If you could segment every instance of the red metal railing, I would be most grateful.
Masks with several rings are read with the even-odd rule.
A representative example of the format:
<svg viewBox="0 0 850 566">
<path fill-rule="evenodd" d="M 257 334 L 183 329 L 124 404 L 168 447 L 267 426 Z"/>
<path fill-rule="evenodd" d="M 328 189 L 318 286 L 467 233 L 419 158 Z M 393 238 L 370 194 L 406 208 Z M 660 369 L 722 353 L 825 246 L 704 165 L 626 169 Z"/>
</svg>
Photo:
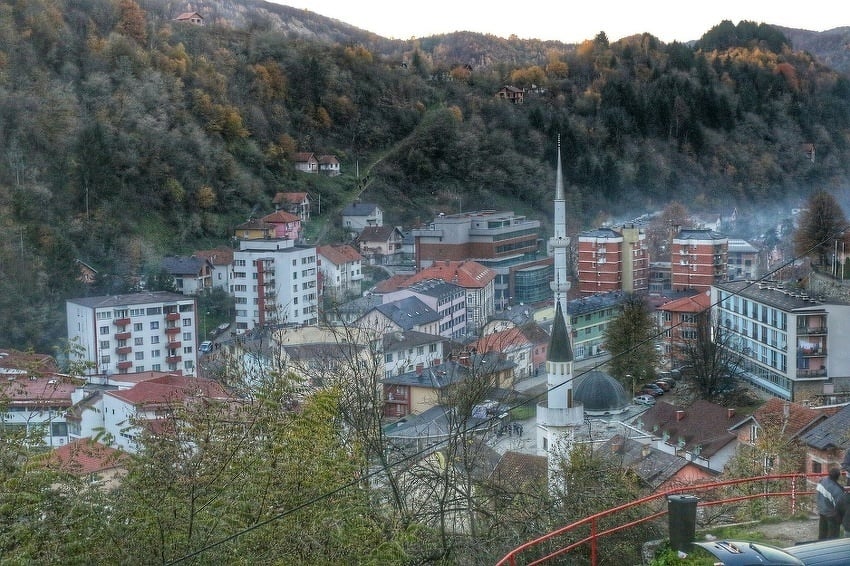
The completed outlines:
<svg viewBox="0 0 850 566">
<path fill-rule="evenodd" d="M 788 498 L 789 516 L 797 512 L 800 504 L 800 496 L 813 494 L 811 487 L 824 475 L 802 474 L 780 474 L 754 477 L 680 487 L 651 495 L 629 503 L 600 512 L 565 526 L 524 544 L 511 551 L 498 562 L 496 566 L 539 565 L 582 547 L 588 547 L 591 566 L 597 566 L 599 558 L 599 542 L 602 538 L 667 515 L 667 507 L 660 504 L 670 495 L 703 495 L 698 504 L 698 508 L 737 503 L 758 498 L 765 499 L 780 497 Z M 637 519 L 633 519 L 618 525 L 601 529 L 600 521 L 645 506 L 647 514 Z M 552 545 L 559 547 L 546 555 L 522 562 L 517 561 L 521 554 L 538 550 L 545 544 Z M 718 494 L 723 495 L 724 490 L 730 490 L 737 486 L 748 488 L 755 486 L 759 488 L 759 492 L 715 498 Z M 589 529 L 589 534 L 582 539 L 576 533 L 579 528 Z"/>
</svg>

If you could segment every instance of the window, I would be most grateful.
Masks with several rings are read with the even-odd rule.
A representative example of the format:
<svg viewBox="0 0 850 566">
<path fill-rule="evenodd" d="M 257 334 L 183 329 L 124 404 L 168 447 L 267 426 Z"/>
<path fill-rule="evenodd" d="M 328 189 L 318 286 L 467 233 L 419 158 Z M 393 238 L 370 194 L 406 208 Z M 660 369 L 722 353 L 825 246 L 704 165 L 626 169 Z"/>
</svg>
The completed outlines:
<svg viewBox="0 0 850 566">
<path fill-rule="evenodd" d="M 159 321 L 151 321 L 150 324 L 150 330 L 158 330 L 159 328 Z"/>
<path fill-rule="evenodd" d="M 184 361 L 184 369 L 187 370 L 191 371 L 193 368 L 193 362 L 190 360 L 186 360 L 188 361 Z"/>
<path fill-rule="evenodd" d="M 823 473 L 822 472 L 822 463 L 817 461 L 813 461 L 812 464 L 812 473 L 817 474 Z"/>
<path fill-rule="evenodd" d="M 133 328 L 134 331 L 138 332 L 143 330 L 143 323 L 134 323 Z"/>
<path fill-rule="evenodd" d="M 101 357 L 101 363 L 104 364 L 109 364 L 111 360 L 111 358 L 109 355 L 105 355 Z"/>
<path fill-rule="evenodd" d="M 151 357 L 154 358 L 160 358 L 161 356 L 161 351 L 157 349 L 151 352 Z"/>
<path fill-rule="evenodd" d="M 151 344 L 158 344 L 160 341 L 160 337 L 158 336 L 151 336 L 150 341 Z"/>
<path fill-rule="evenodd" d="M 192 334 L 189 332 L 184 332 L 182 335 L 182 339 L 185 341 L 191 341 L 192 339 Z"/>
<path fill-rule="evenodd" d="M 139 361 L 140 360 L 144 360 L 144 352 L 135 352 L 134 357 L 135 355 L 135 360 Z"/>
<path fill-rule="evenodd" d="M 139 346 L 144 345 L 144 338 L 142 337 L 137 337 L 135 338 L 134 339 L 134 345 Z"/>
<path fill-rule="evenodd" d="M 154 315 L 158 315 L 162 314 L 162 307 L 151 307 L 146 309 L 146 314 L 149 316 Z"/>
<path fill-rule="evenodd" d="M 101 335 L 108 335 L 109 333 L 109 327 L 107 326 L 104 326 L 100 327 L 99 331 Z"/>
<path fill-rule="evenodd" d="M 184 327 L 188 327 L 192 325 L 192 319 L 190 318 L 186 318 L 182 319 L 182 326 Z"/>
<path fill-rule="evenodd" d="M 110 342 L 108 341 L 100 341 L 99 346 L 100 349 L 103 350 L 108 350 L 110 346 Z"/>
<path fill-rule="evenodd" d="M 183 347 L 183 353 L 186 354 L 191 354 L 193 351 L 193 347 L 191 346 L 187 346 Z"/>
<path fill-rule="evenodd" d="M 152 367 L 152 371 L 161 371 L 161 365 L 159 364 L 153 364 Z"/>
<path fill-rule="evenodd" d="M 385 363 L 389 363 L 393 362 L 393 353 L 391 352 L 385 354 Z"/>
</svg>

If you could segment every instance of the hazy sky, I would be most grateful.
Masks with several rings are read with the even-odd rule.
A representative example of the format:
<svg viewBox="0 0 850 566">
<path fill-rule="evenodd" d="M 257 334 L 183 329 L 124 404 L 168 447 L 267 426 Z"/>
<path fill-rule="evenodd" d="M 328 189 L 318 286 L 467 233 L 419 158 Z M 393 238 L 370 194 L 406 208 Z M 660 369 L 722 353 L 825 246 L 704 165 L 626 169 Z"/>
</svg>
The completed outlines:
<svg viewBox="0 0 850 566">
<path fill-rule="evenodd" d="M 406 39 L 456 31 L 472 31 L 491 34 L 506 38 L 513 34 L 521 38 L 533 38 L 574 43 L 593 38 L 599 31 L 604 31 L 611 42 L 633 34 L 648 32 L 665 42 L 694 40 L 725 19 L 736 23 L 745 20 L 816 31 L 821 31 L 850 25 L 850 7 L 841 0 L 772 0 L 721 0 L 697 2 L 663 0 L 555 0 L 551 2 L 492 2 L 469 0 L 428 0 L 413 2 L 382 0 L 271 0 L 277 3 L 308 10 L 390 38 Z"/>
</svg>

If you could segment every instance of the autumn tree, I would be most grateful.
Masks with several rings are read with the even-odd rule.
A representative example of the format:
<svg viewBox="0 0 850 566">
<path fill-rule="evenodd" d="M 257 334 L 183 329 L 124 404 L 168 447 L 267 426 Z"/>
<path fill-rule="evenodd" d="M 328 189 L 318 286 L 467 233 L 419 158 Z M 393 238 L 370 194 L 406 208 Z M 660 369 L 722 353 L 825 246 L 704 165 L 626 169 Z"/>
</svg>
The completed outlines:
<svg viewBox="0 0 850 566">
<path fill-rule="evenodd" d="M 621 312 L 606 328 L 606 347 L 612 357 L 609 363 L 612 375 L 622 383 L 627 390 L 631 391 L 634 386 L 654 377 L 658 356 L 655 350 L 653 340 L 657 333 L 650 311 L 645 301 L 639 296 L 631 294 L 624 301 Z M 632 383 L 633 377 L 637 383 Z"/>
<path fill-rule="evenodd" d="M 828 192 L 821 190 L 810 196 L 800 219 L 798 228 L 794 235 L 794 249 L 796 255 L 810 257 L 815 265 L 826 268 L 829 264 L 837 242 L 842 249 L 847 241 L 845 233 L 848 226 L 847 220 L 838 201 Z"/>
</svg>

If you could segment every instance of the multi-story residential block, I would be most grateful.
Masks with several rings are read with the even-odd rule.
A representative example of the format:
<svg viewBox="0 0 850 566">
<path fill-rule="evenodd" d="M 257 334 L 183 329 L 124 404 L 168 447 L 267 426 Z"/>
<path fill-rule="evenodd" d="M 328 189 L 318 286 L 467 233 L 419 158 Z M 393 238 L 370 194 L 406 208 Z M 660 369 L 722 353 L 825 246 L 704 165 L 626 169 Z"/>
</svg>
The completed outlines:
<svg viewBox="0 0 850 566">
<path fill-rule="evenodd" d="M 231 273 L 231 294 L 234 298 L 236 330 L 249 330 L 259 327 L 283 325 L 312 325 L 318 323 L 318 274 L 316 248 L 298 245 L 293 240 L 281 239 L 262 240 L 240 240 L 240 249 L 234 252 L 233 269 Z"/>
<path fill-rule="evenodd" d="M 674 291 L 692 290 L 697 291 L 708 291 L 713 284 L 726 280 L 728 264 L 728 241 L 727 237 L 708 229 L 680 229 L 672 239 L 671 255 L 672 287 Z"/>
<path fill-rule="evenodd" d="M 92 366 L 88 374 L 140 372 L 152 370 L 175 372 L 194 375 L 197 367 L 198 327 L 196 302 L 194 298 L 168 292 L 146 292 L 123 295 L 77 298 L 66 301 L 67 331 L 68 340 L 79 345 L 79 350 L 70 353 L 72 359 L 90 362 Z"/>
<path fill-rule="evenodd" d="M 496 272 L 474 261 L 439 261 L 428 267 L 423 269 L 406 279 L 402 285 L 408 285 L 430 279 L 436 279 L 455 284 L 464 289 L 466 294 L 466 310 L 467 326 L 470 331 L 479 331 L 495 312 L 495 284 Z"/>
<path fill-rule="evenodd" d="M 820 400 L 850 389 L 850 350 L 844 346 L 845 337 L 850 334 L 850 305 L 836 301 L 820 301 L 797 289 L 788 289 L 778 284 L 735 281 L 715 284 L 711 289 L 711 300 L 718 321 L 730 335 L 727 347 L 733 348 L 742 356 L 741 373 L 752 385 L 775 396 L 792 401 Z"/>
<path fill-rule="evenodd" d="M 758 278 L 760 274 L 759 265 L 759 249 L 743 239 L 728 239 L 728 264 L 727 271 L 729 280 L 742 279 L 748 279 L 752 280 Z"/>
<path fill-rule="evenodd" d="M 671 366 L 683 365 L 687 357 L 685 345 L 697 339 L 697 328 L 698 318 L 702 312 L 707 316 L 711 301 L 709 293 L 703 292 L 697 294 L 672 300 L 663 304 L 656 309 L 658 324 L 663 337 L 659 345 L 661 349 L 660 354 L 670 360 Z"/>
<path fill-rule="evenodd" d="M 339 302 L 351 296 L 359 296 L 361 292 L 361 283 L 363 279 L 362 266 L 363 257 L 350 245 L 323 245 L 317 248 L 317 258 L 320 276 L 320 293 L 331 298 L 335 302 Z"/>
<path fill-rule="evenodd" d="M 437 334 L 449 338 L 461 338 L 467 333 L 466 310 L 466 294 L 464 289 L 452 283 L 448 283 L 438 279 L 431 279 L 415 283 L 399 290 L 384 295 L 384 303 L 395 301 L 409 297 L 416 297 L 440 316 Z"/>
<path fill-rule="evenodd" d="M 570 326 L 573 336 L 574 359 L 577 361 L 604 354 L 605 336 L 608 324 L 621 313 L 626 294 L 620 290 L 608 293 L 588 296 L 573 300 L 568 302 L 568 311 L 570 319 Z"/>
<path fill-rule="evenodd" d="M 661 295 L 672 291 L 672 267 L 670 262 L 651 262 L 649 269 L 649 293 L 652 295 Z"/>
<path fill-rule="evenodd" d="M 529 304 L 547 300 L 551 297 L 550 283 L 553 278 L 553 258 L 541 250 L 540 223 L 509 211 L 485 211 L 438 216 L 424 229 L 413 229 L 417 269 L 424 269 L 439 261 L 455 261 L 472 260 L 496 272 L 494 287 L 496 308 L 503 309 L 514 304 L 523 303 Z"/>
<path fill-rule="evenodd" d="M 584 295 L 589 295 L 614 291 L 643 292 L 648 290 L 649 260 L 645 233 L 632 224 L 618 229 L 608 228 L 601 228 L 581 233 L 578 238 L 578 272 L 579 292 Z"/>
</svg>

